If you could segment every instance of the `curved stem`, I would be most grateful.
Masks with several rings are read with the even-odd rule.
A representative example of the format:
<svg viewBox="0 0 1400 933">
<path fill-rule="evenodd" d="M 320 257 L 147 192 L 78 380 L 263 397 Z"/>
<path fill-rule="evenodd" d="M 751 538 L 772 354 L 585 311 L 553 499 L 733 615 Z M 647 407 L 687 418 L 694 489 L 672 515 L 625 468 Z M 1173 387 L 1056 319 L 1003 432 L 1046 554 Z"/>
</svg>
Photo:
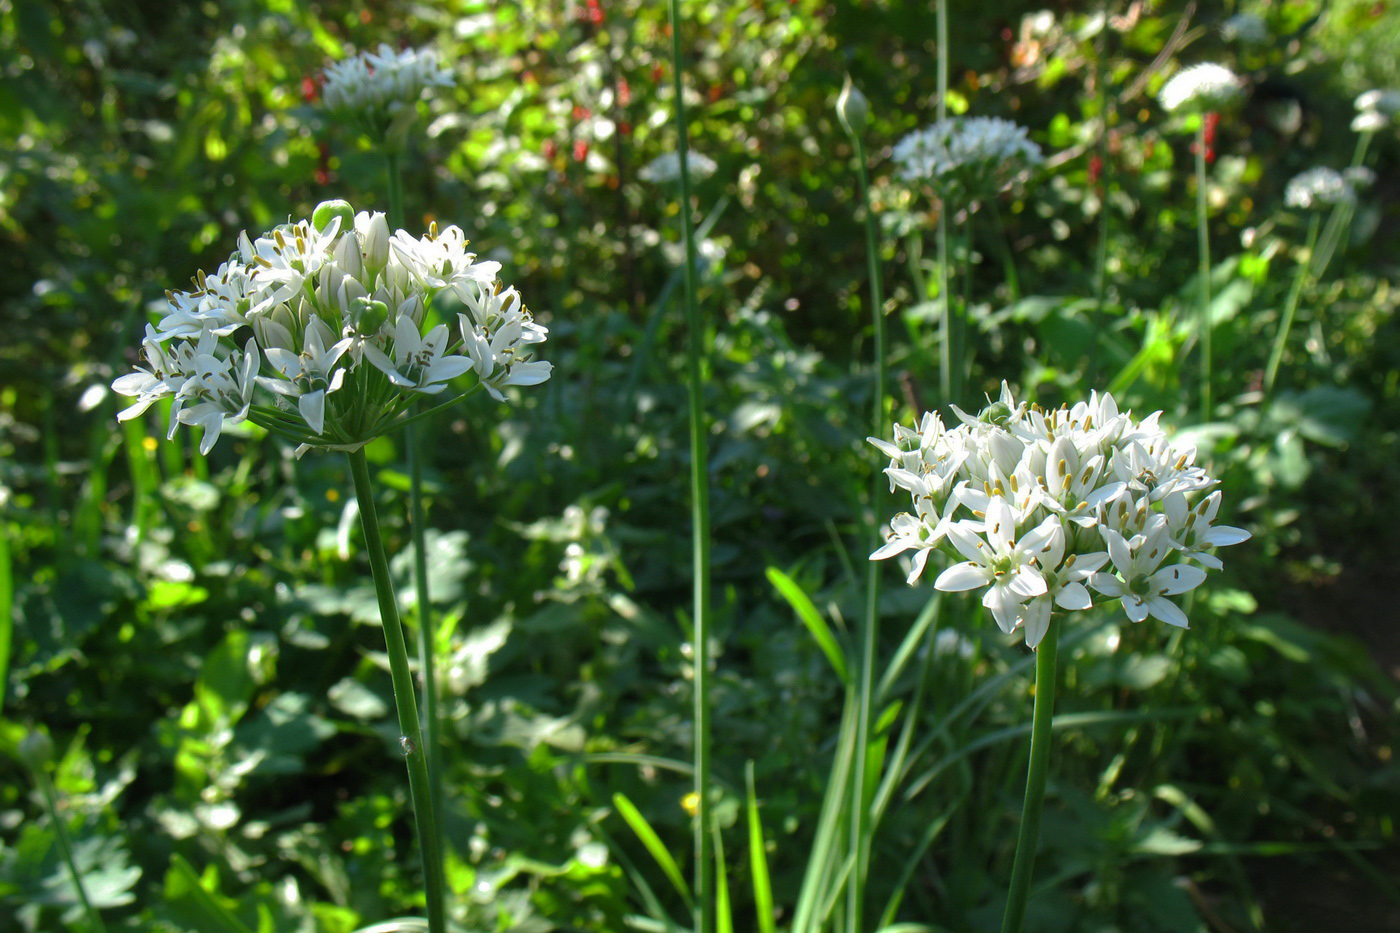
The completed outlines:
<svg viewBox="0 0 1400 933">
<path fill-rule="evenodd" d="M 89 926 L 94 933 L 105 933 L 106 929 L 99 913 L 89 899 L 73 851 L 66 827 L 59 812 L 56 791 L 46 765 L 41 768 L 33 768 L 34 773 L 55 831 L 55 836 L 61 857 L 70 874 L 81 905 L 88 920 Z"/>
<path fill-rule="evenodd" d="M 1024 919 L 1037 846 L 1052 739 L 1051 730 L 1056 689 L 1057 647 L 1060 620 L 1053 618 L 1049 628 L 1036 650 L 1035 692 L 1027 782 L 1020 827 L 1007 904 L 1002 926 L 1002 933 L 1020 933 Z"/>
<path fill-rule="evenodd" d="M 684 291 L 687 323 L 687 359 L 691 461 L 691 492 L 693 572 L 693 717 L 696 809 L 693 836 L 694 858 L 694 933 L 712 933 L 716 906 L 712 903 L 711 810 L 709 795 L 710 775 L 709 656 L 710 578 L 710 532 L 707 441 L 703 400 L 704 384 L 704 330 L 696 299 L 695 267 L 698 260 L 691 211 L 688 163 L 688 135 L 684 96 L 680 35 L 682 23 L 679 0 L 670 0 L 671 46 L 674 110 L 677 133 L 677 151 L 681 168 L 679 175 L 680 215 L 685 253 Z"/>
<path fill-rule="evenodd" d="M 1306 257 L 1299 262 L 1267 365 L 1263 382 L 1263 392 L 1266 397 L 1272 392 L 1285 347 L 1302 293 L 1308 280 L 1312 261 L 1312 255 L 1318 239 L 1319 215 L 1314 212 L 1310 220 L 1306 248 Z"/>
<path fill-rule="evenodd" d="M 1212 409 L 1212 339 L 1211 314 L 1210 259 L 1207 208 L 1205 114 L 1197 132 L 1196 147 L 1197 217 L 1199 256 L 1199 271 L 1200 303 L 1198 311 L 1198 336 L 1201 366 L 1200 403 L 1200 413 L 1202 422 L 1209 421 Z"/>
<path fill-rule="evenodd" d="M 378 521 L 367 459 L 362 449 L 347 454 L 358 504 L 384 631 L 402 747 L 408 772 L 411 798 L 424 870 L 429 933 L 446 933 L 443 868 L 437 822 L 432 800 L 426 756 L 405 639 Z"/>
</svg>

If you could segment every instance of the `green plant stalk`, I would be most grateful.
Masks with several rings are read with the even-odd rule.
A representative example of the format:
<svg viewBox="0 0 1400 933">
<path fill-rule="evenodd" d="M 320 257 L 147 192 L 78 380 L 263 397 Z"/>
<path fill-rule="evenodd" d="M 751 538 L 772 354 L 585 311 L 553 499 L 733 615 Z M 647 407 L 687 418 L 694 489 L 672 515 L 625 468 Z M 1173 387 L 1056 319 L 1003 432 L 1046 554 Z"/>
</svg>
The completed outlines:
<svg viewBox="0 0 1400 933">
<path fill-rule="evenodd" d="M 1307 256 L 1298 263 L 1293 283 L 1286 301 L 1284 312 L 1267 364 L 1263 382 L 1263 391 L 1266 397 L 1271 394 L 1274 387 L 1281 360 L 1302 293 L 1309 279 L 1313 252 L 1318 239 L 1319 223 L 1319 216 L 1315 211 L 1310 218 L 1306 248 Z"/>
<path fill-rule="evenodd" d="M 433 814 L 445 814 L 443 787 L 442 738 L 436 672 L 436 631 L 433 621 L 427 561 L 426 532 L 426 512 L 423 502 L 422 451 L 418 433 L 411 422 L 403 426 L 409 471 L 410 526 L 413 549 L 413 575 L 417 613 L 419 661 L 423 715 L 425 719 L 425 749 Z M 391 229 L 400 229 L 405 214 L 401 154 L 388 146 L 385 152 L 388 210 L 387 217 Z"/>
<path fill-rule="evenodd" d="M 1209 421 L 1212 409 L 1212 348 L 1210 262 L 1207 203 L 1205 119 L 1202 115 L 1202 122 L 1197 131 L 1195 160 L 1197 189 L 1197 226 L 1198 230 L 1200 303 L 1198 311 L 1198 334 L 1200 361 L 1200 414 L 1202 422 Z"/>
<path fill-rule="evenodd" d="M 685 253 L 684 293 L 687 325 L 687 365 L 691 462 L 691 489 L 693 580 L 693 721 L 694 791 L 698 798 L 693 830 L 695 903 L 692 915 L 695 933 L 712 933 L 714 928 L 713 877 L 710 829 L 710 720 L 709 711 L 710 527 L 707 442 L 704 406 L 704 331 L 696 296 L 695 267 L 698 260 L 691 212 L 688 161 L 688 133 L 683 84 L 683 65 L 680 42 L 681 20 L 679 0 L 670 0 L 671 46 L 674 114 L 677 132 L 677 152 L 681 169 L 679 173 L 680 216 Z"/>
<path fill-rule="evenodd" d="M 954 350 L 955 332 L 954 310 L 950 292 L 947 204 L 940 198 L 937 232 L 937 251 L 939 270 L 939 297 L 943 304 L 943 312 L 940 318 L 940 390 L 943 408 L 959 400 L 961 386 L 954 373 Z M 936 0 L 937 87 L 936 118 L 941 121 L 947 118 L 948 72 L 948 19 L 947 0 Z"/>
<path fill-rule="evenodd" d="M 427 762 L 404 634 L 399 615 L 387 558 L 380 531 L 367 458 L 363 448 L 346 454 L 349 461 L 384 631 L 402 747 L 408 771 L 411 799 L 424 869 L 429 933 L 446 933 L 443 864 L 437 824 L 430 787 Z"/>
<path fill-rule="evenodd" d="M 1037 846 L 1052 739 L 1051 730 L 1056 689 L 1057 663 L 1058 619 L 1052 619 L 1050 627 L 1036 650 L 1035 695 L 1032 720 L 1030 753 L 1024 802 L 1006 909 L 1001 930 L 1005 933 L 1020 933 L 1024 920 Z"/>
<path fill-rule="evenodd" d="M 32 769 L 44 800 L 45 805 L 55 830 L 55 836 L 61 856 L 70 874 L 81 904 L 93 933 L 105 933 L 106 929 L 99 913 L 90 901 L 83 883 L 81 874 L 76 863 L 67 830 L 59 812 L 57 794 L 46 765 Z"/>
<path fill-rule="evenodd" d="M 875 358 L 872 391 L 872 432 L 875 437 L 885 432 L 887 372 L 886 340 L 877 235 L 869 197 L 869 186 L 864 145 L 859 132 L 852 133 L 863 208 Z M 862 634 L 856 749 L 858 760 L 863 763 L 870 741 L 874 716 L 873 694 L 879 629 L 880 567 L 876 561 L 867 561 L 866 613 Z M 870 843 L 873 830 L 866 798 L 866 769 L 863 765 L 856 767 L 851 791 L 850 846 L 855 859 L 847 893 L 847 928 L 854 931 L 863 929 L 865 880 L 868 869 Z M 879 546 L 879 518 L 883 493 L 887 496 L 884 474 L 876 469 L 873 474 L 870 503 L 872 549 Z"/>
<path fill-rule="evenodd" d="M 988 202 L 996 229 L 994 240 L 1002 264 L 1004 276 L 1008 290 L 1009 300 L 1014 303 L 1020 300 L 1021 296 L 1018 272 L 1005 223 L 999 208 L 997 198 L 993 197 Z"/>
<path fill-rule="evenodd" d="M 1094 288 L 1095 301 L 1091 319 L 1091 338 L 1085 374 L 1085 386 L 1093 389 L 1097 384 L 1101 349 L 1107 286 L 1107 253 L 1110 233 L 1111 167 L 1109 148 L 1109 114 L 1111 99 L 1107 89 L 1104 63 L 1108 30 L 1101 30 L 1095 44 L 1095 85 L 1099 100 L 1099 116 L 1101 127 L 1097 142 L 1101 191 L 1098 224 L 1099 229 L 1095 257 Z M 1104 13 L 1107 19 L 1110 3 L 1105 2 Z"/>
</svg>

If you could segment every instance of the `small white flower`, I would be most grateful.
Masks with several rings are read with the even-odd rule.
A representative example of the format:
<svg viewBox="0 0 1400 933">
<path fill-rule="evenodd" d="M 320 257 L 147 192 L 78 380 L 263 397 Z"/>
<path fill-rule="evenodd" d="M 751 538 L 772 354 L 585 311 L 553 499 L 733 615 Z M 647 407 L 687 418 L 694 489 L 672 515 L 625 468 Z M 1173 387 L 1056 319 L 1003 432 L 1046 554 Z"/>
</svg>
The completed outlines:
<svg viewBox="0 0 1400 933">
<path fill-rule="evenodd" d="M 446 324 L 439 324 L 423 337 L 410 314 L 399 314 L 393 330 L 393 348 L 394 356 L 392 360 L 377 346 L 368 343 L 364 347 L 364 353 L 371 363 L 387 375 L 393 384 L 427 394 L 437 394 L 446 387 L 446 383 L 472 369 L 472 362 L 464 356 L 445 354 L 448 330 Z"/>
<path fill-rule="evenodd" d="M 1219 64 L 1207 63 L 1189 67 L 1179 72 L 1166 82 L 1159 94 L 1159 101 L 1164 110 L 1171 112 L 1182 110 L 1201 112 L 1220 110 L 1239 101 L 1243 97 L 1244 89 L 1242 80 L 1229 69 Z"/>
<path fill-rule="evenodd" d="M 183 406 L 176 417 L 180 423 L 201 426 L 204 430 L 199 451 L 207 456 L 220 435 L 225 419 L 234 424 L 247 418 L 255 382 L 254 377 L 259 365 L 259 351 L 255 340 L 249 339 L 242 351 L 232 351 L 225 359 L 208 352 L 200 354 L 193 360 L 195 371 L 181 388 L 181 397 L 195 400 L 196 404 Z"/>
<path fill-rule="evenodd" d="M 1047 584 L 1034 562 L 1035 553 L 1044 547 L 1060 526 L 1057 519 L 1050 517 L 1018 540 L 1016 536 L 1015 515 L 1005 501 L 995 500 L 989 505 L 985 522 L 985 539 L 961 523 L 948 528 L 948 538 L 967 560 L 944 569 L 935 582 L 935 589 L 956 592 L 987 586 L 982 605 L 992 612 L 997 624 L 1008 634 L 1014 629 L 1021 606 L 1026 600 L 1047 593 Z"/>
<path fill-rule="evenodd" d="M 1152 524 L 1145 532 L 1128 539 L 1113 528 L 1103 527 L 1101 531 L 1116 573 L 1098 572 L 1092 577 L 1091 584 L 1094 589 L 1111 598 L 1119 598 L 1130 622 L 1141 622 L 1150 615 L 1170 625 L 1186 628 L 1189 624 L 1186 614 L 1166 597 L 1185 593 L 1204 583 L 1206 571 L 1191 564 L 1179 563 L 1161 567 L 1162 562 L 1173 550 L 1167 537 L 1167 522 L 1159 521 Z"/>
<path fill-rule="evenodd" d="M 307 327 L 304 350 L 298 355 L 282 347 L 269 347 L 263 351 L 266 358 L 285 378 L 281 380 L 258 376 L 258 383 L 280 395 L 297 398 L 299 411 L 313 433 L 319 435 L 324 431 L 325 397 L 342 386 L 346 370 L 334 367 L 353 341 L 348 337 L 327 345 L 334 337 L 329 328 L 320 318 L 313 318 Z"/>
<path fill-rule="evenodd" d="M 1342 204 L 1355 204 L 1356 193 L 1350 182 L 1340 173 L 1328 167 L 1315 167 L 1296 175 L 1288 182 L 1285 192 L 1285 202 L 1288 207 L 1305 210 L 1319 210 Z"/>
</svg>

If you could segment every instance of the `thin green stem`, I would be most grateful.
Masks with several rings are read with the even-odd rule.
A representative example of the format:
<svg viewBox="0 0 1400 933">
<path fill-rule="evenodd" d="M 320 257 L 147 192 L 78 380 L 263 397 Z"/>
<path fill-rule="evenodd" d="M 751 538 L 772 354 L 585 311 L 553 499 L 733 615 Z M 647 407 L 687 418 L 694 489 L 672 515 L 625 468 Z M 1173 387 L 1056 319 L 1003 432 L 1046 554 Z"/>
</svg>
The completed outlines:
<svg viewBox="0 0 1400 933">
<path fill-rule="evenodd" d="M 1212 409 L 1212 348 L 1210 260 L 1207 207 L 1206 146 L 1205 129 L 1206 117 L 1202 114 L 1202 122 L 1197 131 L 1195 159 L 1197 192 L 1197 225 L 1198 231 L 1200 304 L 1198 310 L 1198 334 L 1200 361 L 1200 414 L 1202 422 L 1210 421 Z"/>
<path fill-rule="evenodd" d="M 1266 397 L 1272 393 L 1283 354 L 1301 296 L 1310 277 L 1313 250 L 1318 242 L 1319 216 L 1315 211 L 1310 219 L 1304 258 L 1299 261 L 1292 286 L 1286 301 L 1284 311 L 1267 364 L 1263 382 L 1263 391 Z"/>
<path fill-rule="evenodd" d="M 1052 619 L 1049 629 L 1036 650 L 1035 692 L 1028 771 L 1023 809 L 1006 909 L 1001 933 L 1019 933 L 1024 921 L 1037 846 L 1052 739 L 1051 729 L 1057 677 L 1057 645 L 1060 619 Z"/>
<path fill-rule="evenodd" d="M 1095 43 L 1095 88 L 1099 103 L 1099 130 L 1097 145 L 1100 195 L 1099 199 L 1098 238 L 1095 255 L 1094 290 L 1095 300 L 1091 320 L 1091 335 L 1085 374 L 1085 385 L 1090 388 L 1096 387 L 1102 346 L 1107 285 L 1107 256 L 1110 232 L 1110 210 L 1112 186 L 1112 173 L 1109 146 L 1110 109 L 1112 105 L 1112 98 L 1107 89 L 1107 77 L 1105 65 L 1107 37 L 1111 30 L 1101 29 Z M 1104 2 L 1105 20 L 1111 11 L 1111 2 Z"/>
<path fill-rule="evenodd" d="M 847 928 L 853 931 L 864 929 L 865 881 L 868 869 L 870 843 L 873 832 L 866 796 L 866 753 L 872 731 L 874 714 L 873 694 L 879 629 L 880 568 L 877 562 L 867 560 L 866 612 L 862 635 L 856 750 L 857 760 L 851 794 L 850 840 L 854 863 L 847 896 Z M 886 429 L 886 387 L 887 383 L 886 340 L 877 235 L 873 210 L 870 203 L 865 151 L 859 131 L 851 133 L 854 145 L 864 218 L 874 346 L 873 395 L 871 424 L 874 436 L 883 435 Z M 876 469 L 873 476 L 870 502 L 871 514 L 871 539 L 874 548 L 879 546 L 879 518 L 883 496 L 888 495 L 884 474 Z"/>
<path fill-rule="evenodd" d="M 947 411 L 947 406 L 958 401 L 958 387 L 954 375 L 954 336 L 953 317 L 955 313 L 951 296 L 949 269 L 947 202 L 940 197 L 937 231 L 937 257 L 939 269 L 939 299 L 943 305 L 939 328 L 940 342 L 940 383 L 941 406 Z M 936 0 L 937 90 L 936 115 L 939 121 L 947 119 L 948 71 L 948 21 L 947 0 Z"/>
<path fill-rule="evenodd" d="M 995 244 L 999 254 L 1008 291 L 1009 300 L 1013 303 L 1019 301 L 1021 296 L 1018 272 L 1005 223 L 999 208 L 997 198 L 993 197 L 987 201 L 996 229 Z"/>
<path fill-rule="evenodd" d="M 431 604 L 426 545 L 426 512 L 423 502 L 422 451 L 418 433 L 410 422 L 403 427 L 409 471 L 410 526 L 414 556 L 413 567 L 423 714 L 425 718 L 425 747 L 433 814 L 445 814 L 443 785 L 442 742 L 436 673 L 435 628 Z M 397 230 L 405 218 L 401 155 L 390 146 L 385 151 L 389 225 Z"/>
<path fill-rule="evenodd" d="M 89 899 L 76 862 L 66 826 L 59 812 L 57 794 L 46 765 L 32 769 L 38 784 L 55 831 L 55 836 L 61 856 L 70 874 L 81 905 L 87 917 L 89 926 L 94 933 L 105 933 L 106 929 L 99 913 Z"/>
<path fill-rule="evenodd" d="M 349 462 L 378 600 L 390 666 L 391 680 L 401 737 L 400 741 L 408 772 L 411 802 L 414 812 L 424 870 L 429 933 L 446 933 L 445 916 L 444 876 L 438 826 L 432 800 L 427 762 L 403 628 L 400 620 L 386 553 L 380 531 L 368 463 L 364 449 L 347 454 Z"/>
<path fill-rule="evenodd" d="M 710 526 L 707 441 L 704 407 L 704 329 L 696 298 L 695 268 L 698 260 L 692 220 L 688 165 L 688 127 L 684 101 L 683 70 L 680 37 L 682 23 L 679 0 L 670 0 L 671 44 L 674 112 L 677 132 L 677 153 L 681 168 L 679 175 L 680 215 L 685 253 L 684 289 L 687 325 L 687 360 L 691 462 L 691 500 L 693 556 L 693 717 L 694 791 L 698 799 L 693 833 L 695 906 L 693 919 L 695 933 L 712 933 L 714 921 L 711 844 L 710 765 L 709 665 L 710 611 Z"/>
</svg>

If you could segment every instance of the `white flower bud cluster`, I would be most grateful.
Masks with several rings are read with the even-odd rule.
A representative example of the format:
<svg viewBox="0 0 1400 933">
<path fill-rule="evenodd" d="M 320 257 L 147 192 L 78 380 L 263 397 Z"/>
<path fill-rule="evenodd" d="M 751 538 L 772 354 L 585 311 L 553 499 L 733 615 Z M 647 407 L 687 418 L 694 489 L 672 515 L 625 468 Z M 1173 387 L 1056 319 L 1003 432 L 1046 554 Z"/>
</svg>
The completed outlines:
<svg viewBox="0 0 1400 933">
<path fill-rule="evenodd" d="M 1159 102 L 1166 112 L 1183 111 L 1200 113 L 1221 110 L 1236 103 L 1243 97 L 1244 89 L 1243 81 L 1227 67 L 1212 62 L 1189 67 L 1179 72 L 1166 82 L 1159 94 Z"/>
<path fill-rule="evenodd" d="M 325 107 L 335 116 L 358 127 L 375 141 L 385 141 L 398 120 L 411 119 L 414 106 L 426 90 L 435 87 L 451 87 L 455 82 L 452 72 L 439 66 L 436 53 L 430 49 L 394 51 L 386 44 L 381 44 L 377 53 L 362 52 L 325 68 L 322 97 Z"/>
<path fill-rule="evenodd" d="M 114 390 L 137 401 L 118 415 L 123 422 L 139 416 L 156 400 L 171 398 L 170 437 L 181 423 L 204 427 L 201 452 L 208 454 L 225 424 L 247 419 L 298 445 L 298 455 L 311 447 L 354 450 L 390 430 L 417 396 L 439 394 L 452 379 L 470 373 L 498 400 L 505 385 L 535 385 L 550 378 L 551 364 L 529 360 L 529 346 L 546 340 L 547 330 L 534 322 L 516 290 L 499 282 L 499 262 L 477 261 L 459 227 L 435 228 L 417 239 L 401 229 L 391 235 L 383 213 L 355 212 L 344 201 L 321 204 L 311 220 L 285 224 L 254 240 L 241 233 L 238 248 L 214 275 L 197 274 L 190 292 L 167 292 L 168 306 L 158 325 L 148 325 L 143 346 L 147 366 L 114 380 Z M 422 332 L 435 297 L 452 294 L 467 310 L 458 314 L 455 338 L 444 322 Z"/>
<path fill-rule="evenodd" d="M 1360 94 L 1355 101 L 1355 107 L 1358 112 L 1351 125 L 1352 130 L 1356 132 L 1375 132 L 1388 126 L 1400 113 L 1400 91 L 1392 90 L 1377 90 L 1373 89 Z"/>
<path fill-rule="evenodd" d="M 681 170 L 681 160 L 678 152 L 672 151 L 657 157 L 638 170 L 638 178 L 656 184 L 674 182 L 679 179 Z M 687 156 L 687 164 L 689 168 L 688 180 L 693 181 L 703 180 L 713 175 L 717 168 L 717 164 L 712 158 L 689 149 Z"/>
<path fill-rule="evenodd" d="M 907 134 L 893 148 L 892 157 L 902 178 L 912 182 L 926 181 L 934 184 L 940 197 L 955 204 L 964 204 L 996 195 L 1010 186 L 1016 179 L 1041 163 L 1043 159 L 1040 147 L 1029 139 L 1027 129 L 1005 119 L 989 117 L 952 117 Z"/>
<path fill-rule="evenodd" d="M 892 459 L 886 471 L 892 487 L 909 491 L 914 511 L 897 514 L 890 523 L 887 542 L 870 556 L 875 561 L 913 550 L 910 584 L 922 575 L 932 551 L 943 550 L 956 560 L 936 577 L 935 588 L 946 591 L 985 590 L 982 602 L 1005 633 L 1022 627 L 1027 645 L 1035 647 L 1046 634 L 1054 611 L 1084 610 L 1093 606 L 1091 591 L 1120 602 L 1131 622 L 1151 616 L 1174 626 L 1187 627 L 1187 615 L 1169 599 L 1195 588 L 1206 579 L 1205 569 L 1223 566 L 1210 550 L 1247 540 L 1248 531 L 1213 524 L 1222 500 L 1215 481 L 1194 462 L 1195 448 L 1173 446 L 1158 425 L 1159 411 L 1139 422 L 1119 411 L 1111 395 L 1094 393 L 1090 400 L 1049 412 L 1017 401 L 1004 383 L 1000 399 L 975 417 L 954 408 L 962 424 L 949 431 L 937 413 L 927 413 L 916 430 L 895 424 L 893 442 L 870 437 L 870 442 Z"/>
<path fill-rule="evenodd" d="M 1285 191 L 1285 201 L 1288 207 L 1303 210 L 1321 210 L 1341 204 L 1355 205 L 1357 198 L 1356 192 L 1350 180 L 1341 173 L 1327 167 L 1315 167 L 1298 174 L 1288 182 Z"/>
</svg>

